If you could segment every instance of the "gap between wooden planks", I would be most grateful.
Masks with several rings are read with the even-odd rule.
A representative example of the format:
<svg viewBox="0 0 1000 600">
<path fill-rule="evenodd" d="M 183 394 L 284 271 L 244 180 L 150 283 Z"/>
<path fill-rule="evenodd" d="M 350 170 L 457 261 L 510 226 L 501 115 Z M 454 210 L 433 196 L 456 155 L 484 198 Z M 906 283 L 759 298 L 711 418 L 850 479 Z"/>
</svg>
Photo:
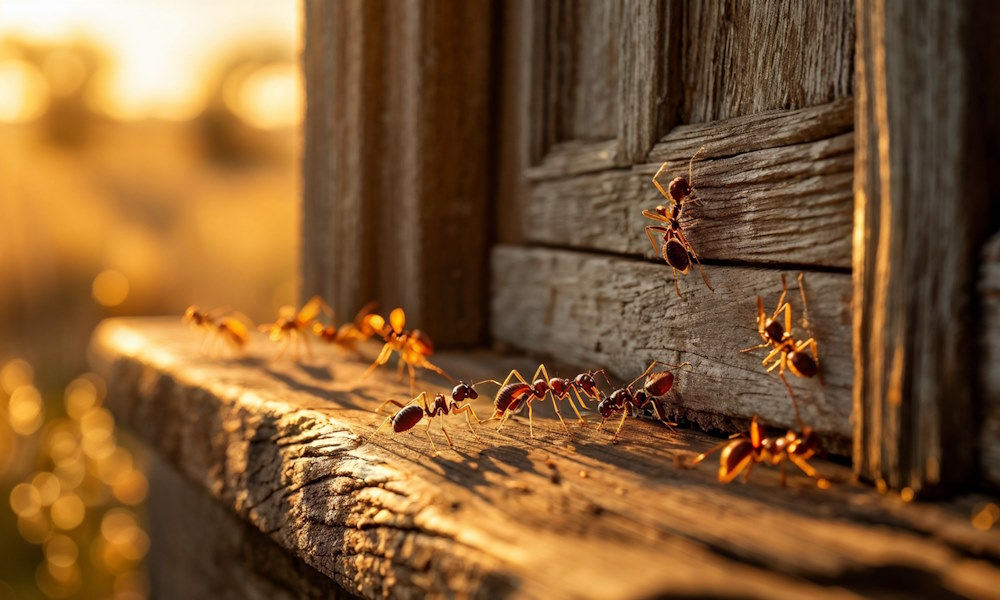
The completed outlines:
<svg viewBox="0 0 1000 600">
<path fill-rule="evenodd" d="M 523 418 L 498 433 L 484 426 L 477 442 L 457 418 L 449 426 L 457 448 L 429 457 L 426 439 L 419 433 L 364 440 L 380 422 L 370 412 L 386 397 L 406 398 L 408 389 L 383 372 L 362 383 L 358 379 L 368 363 L 344 358 L 331 348 L 317 349 L 315 362 L 269 362 L 272 349 L 258 333 L 246 358 L 208 358 L 197 353 L 200 336 L 172 319 L 107 320 L 95 333 L 90 353 L 95 369 L 109 380 L 109 405 L 117 417 L 185 476 L 286 549 L 349 590 L 365 597 L 394 596 L 646 597 L 663 594 L 757 597 L 851 597 L 885 590 L 989 597 L 1000 585 L 1000 530 L 979 533 L 968 522 L 972 508 L 986 499 L 972 496 L 945 504 L 909 505 L 842 480 L 826 491 L 816 489 L 811 479 L 792 473 L 789 490 L 778 488 L 776 470 L 757 468 L 749 485 L 718 486 L 711 463 L 698 470 L 676 470 L 673 458 L 704 450 L 717 440 L 686 431 L 671 433 L 661 426 L 637 421 L 628 424 L 619 446 L 608 446 L 609 435 L 573 426 L 576 438 L 570 442 L 551 417 L 536 420 L 536 440 L 529 440 Z M 441 365 L 471 379 L 496 374 L 501 361 L 482 355 L 441 356 Z M 838 481 L 847 478 L 846 468 L 816 460 L 821 473 Z M 481 415 L 488 414 L 488 399 L 475 404 Z"/>
</svg>

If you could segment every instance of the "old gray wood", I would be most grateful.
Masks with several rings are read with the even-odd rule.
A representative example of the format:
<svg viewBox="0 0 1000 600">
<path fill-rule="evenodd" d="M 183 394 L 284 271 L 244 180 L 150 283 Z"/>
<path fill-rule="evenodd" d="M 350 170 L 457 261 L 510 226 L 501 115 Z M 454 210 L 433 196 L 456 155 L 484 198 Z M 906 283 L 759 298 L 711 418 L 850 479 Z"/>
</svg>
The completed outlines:
<svg viewBox="0 0 1000 600">
<path fill-rule="evenodd" d="M 380 422 L 371 412 L 385 397 L 404 397 L 407 388 L 383 372 L 364 382 L 357 380 L 366 365 L 326 348 L 317 350 L 315 363 L 269 362 L 273 347 L 255 333 L 246 358 L 198 355 L 199 334 L 169 318 L 105 322 L 96 332 L 90 356 L 95 368 L 109 380 L 109 405 L 117 417 L 202 492 L 307 564 L 361 597 L 603 597 L 636 598 L 668 594 L 703 597 L 798 598 L 846 598 L 885 594 L 991 597 L 1000 585 L 1000 529 L 976 531 L 968 518 L 984 498 L 972 496 L 942 504 L 907 504 L 850 482 L 847 468 L 815 459 L 814 464 L 834 485 L 819 491 L 805 475 L 791 473 L 789 490 L 777 488 L 777 470 L 757 467 L 749 484 L 718 485 L 711 464 L 695 470 L 677 470 L 673 461 L 707 448 L 717 440 L 689 432 L 672 433 L 652 422 L 630 422 L 618 446 L 608 446 L 609 434 L 573 426 L 574 441 L 568 441 L 554 418 L 536 418 L 536 440 L 529 439 L 521 417 L 499 433 L 484 425 L 477 440 L 453 418 L 449 425 L 456 447 L 433 458 L 421 433 L 366 439 Z M 442 365 L 471 380 L 509 367 L 496 358 L 440 357 Z M 487 413 L 489 398 L 476 401 L 477 412 Z"/>
<path fill-rule="evenodd" d="M 859 0 L 856 117 L 854 276 L 854 337 L 855 471 L 866 480 L 883 480 L 895 488 L 909 487 L 921 494 L 953 493 L 956 486 L 967 481 L 974 464 L 974 412 L 972 392 L 976 363 L 968 355 L 977 259 L 987 220 L 987 197 L 969 169 L 978 160 L 972 130 L 983 126 L 971 121 L 969 98 L 974 94 L 967 34 L 975 17 L 970 3 L 939 1 L 912 4 L 878 0 Z"/>
<path fill-rule="evenodd" d="M 716 292 L 708 291 L 696 269 L 680 279 L 681 298 L 677 298 L 668 264 L 549 249 L 500 246 L 493 251 L 492 325 L 494 337 L 523 350 L 591 368 L 605 367 L 622 380 L 632 380 L 654 359 L 676 364 L 687 361 L 693 364 L 691 372 L 679 372 L 675 390 L 665 403 L 673 416 L 711 431 L 740 431 L 754 414 L 776 426 L 796 426 L 792 402 L 776 373 L 767 374 L 760 363 L 767 351 L 742 354 L 738 350 L 762 343 L 756 328 L 756 295 L 762 295 L 768 314 L 775 309 L 781 290 L 780 272 L 752 268 L 706 266 L 705 271 Z M 808 273 L 805 280 L 810 320 L 818 346 L 825 387 L 814 380 L 799 380 L 788 374 L 807 424 L 827 437 L 831 449 L 845 454 L 849 447 L 852 373 L 850 335 L 850 276 L 842 274 Z M 794 270 L 788 276 L 796 338 L 807 338 L 798 322 L 803 313 Z"/>
<path fill-rule="evenodd" d="M 694 180 L 702 205 L 689 205 L 681 221 L 684 232 L 702 258 L 761 263 L 811 265 L 849 269 L 851 264 L 851 234 L 853 222 L 853 102 L 849 99 L 793 111 L 773 111 L 700 125 L 679 125 L 657 143 L 651 154 L 652 162 L 586 174 L 571 173 L 568 169 L 557 169 L 554 157 L 530 172 L 534 184 L 522 218 L 526 239 L 535 243 L 657 258 L 642 228 L 654 223 L 640 213 L 666 201 L 652 185 L 652 177 L 664 162 L 673 167 L 671 174 L 688 176 L 689 159 L 703 146 L 705 151 L 694 165 Z M 572 156 L 578 165 L 586 165 L 584 156 Z"/>
<path fill-rule="evenodd" d="M 776 109 L 796 109 L 852 96 L 854 36 L 854 4 L 852 0 L 837 0 L 825 2 L 785 2 L 781 1 L 745 2 L 738 0 L 687 1 L 685 8 L 680 47 L 684 94 L 682 121 L 688 123 L 706 122 Z"/>
<path fill-rule="evenodd" d="M 303 222 L 303 297 L 320 292 L 340 316 L 348 318 L 368 300 L 379 300 L 384 309 L 404 305 L 412 324 L 431 333 L 443 345 L 481 342 L 486 330 L 484 307 L 487 221 L 489 201 L 490 113 L 493 23 L 491 2 L 447 0 L 423 3 L 350 0 L 336 3 L 306 2 L 306 38 L 304 58 L 308 97 L 305 128 Z"/>
<path fill-rule="evenodd" d="M 980 346 L 982 351 L 979 362 L 980 386 L 982 402 L 980 409 L 981 422 L 979 432 L 981 467 L 985 478 L 995 485 L 1000 485 L 1000 235 L 995 235 L 984 248 L 979 276 L 978 291 L 980 301 L 981 319 Z"/>
</svg>

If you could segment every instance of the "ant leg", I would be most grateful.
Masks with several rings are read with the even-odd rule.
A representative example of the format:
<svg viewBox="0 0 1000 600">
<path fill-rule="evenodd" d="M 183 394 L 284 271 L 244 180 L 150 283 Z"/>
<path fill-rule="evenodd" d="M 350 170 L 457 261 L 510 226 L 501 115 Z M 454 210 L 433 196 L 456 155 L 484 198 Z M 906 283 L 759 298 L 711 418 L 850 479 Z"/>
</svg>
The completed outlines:
<svg viewBox="0 0 1000 600">
<path fill-rule="evenodd" d="M 288 337 L 283 337 L 279 343 L 277 352 L 272 356 L 271 361 L 276 361 L 280 359 L 284 354 L 288 347 L 290 340 Z"/>
<path fill-rule="evenodd" d="M 750 475 L 756 463 L 755 461 L 751 460 L 748 464 L 744 471 L 743 483 L 747 483 L 749 481 Z"/>
<path fill-rule="evenodd" d="M 740 353 L 745 353 L 755 351 L 770 345 L 770 342 L 765 342 L 755 346 L 739 350 Z"/>
<path fill-rule="evenodd" d="M 693 468 L 711 454 L 720 450 L 732 442 L 730 440 L 726 440 L 717 444 L 708 450 L 698 455 L 692 460 L 685 464 L 683 462 L 680 464 L 686 468 Z"/>
<path fill-rule="evenodd" d="M 428 361 L 426 359 L 422 359 L 419 364 L 420 367 L 430 370 L 442 376 L 446 379 L 453 384 L 457 383 L 454 379 L 439 367 Z"/>
<path fill-rule="evenodd" d="M 784 383 L 792 401 L 795 412 L 798 425 L 800 431 L 804 430 L 805 426 L 800 414 L 799 408 L 791 386 L 790 385 L 785 376 L 785 365 L 787 361 L 786 355 L 782 355 L 780 366 L 779 375 Z"/>
<path fill-rule="evenodd" d="M 817 480 L 817 485 L 822 487 L 824 483 L 828 483 L 824 478 L 819 477 L 819 473 L 805 459 L 798 456 L 791 455 L 789 458 L 795 465 L 807 475 Z"/>
<path fill-rule="evenodd" d="M 410 391 L 412 395 L 415 388 L 415 369 L 411 363 L 407 362 L 406 365 L 409 375 Z M 401 364 L 403 362 L 401 359 Z"/>
<path fill-rule="evenodd" d="M 802 326 L 812 335 L 811 331 L 810 322 L 808 318 L 808 313 L 807 302 L 804 287 L 804 273 L 799 272 L 797 279 L 798 281 L 800 293 L 803 305 L 803 315 L 801 321 Z"/>
<path fill-rule="evenodd" d="M 825 385 L 820 367 L 820 361 L 819 363 L 817 344 L 813 338 L 804 341 L 797 345 L 796 351 L 799 351 L 808 346 L 812 354 L 817 367 L 817 377 L 821 385 Z"/>
<path fill-rule="evenodd" d="M 646 226 L 645 231 L 654 251 L 654 255 L 660 255 L 660 247 L 657 243 L 652 233 L 654 231 L 666 233 L 669 230 L 665 227 L 653 226 Z M 657 218 L 652 215 L 645 215 L 651 218 Z M 645 214 L 648 211 L 644 211 Z"/>
<path fill-rule="evenodd" d="M 689 177 L 688 179 L 691 189 L 694 189 L 693 170 L 693 164 L 698 156 L 702 154 L 705 150 L 705 146 L 702 146 L 692 157 L 689 162 Z"/>
<path fill-rule="evenodd" d="M 530 398 L 527 402 L 529 414 L 529 434 L 532 439 L 534 438 L 533 430 L 532 404 Z"/>
<path fill-rule="evenodd" d="M 581 423 L 585 424 L 586 422 L 584 418 L 582 417 L 573 400 L 572 395 L 567 394 L 568 401 L 571 407 Z M 572 388 L 572 394 L 576 396 L 581 405 L 586 409 L 588 409 L 580 397 L 579 392 L 574 388 Z"/>
<path fill-rule="evenodd" d="M 367 378 L 377 367 L 386 363 L 391 355 L 392 351 L 391 344 L 387 343 L 384 345 L 375 361 L 371 364 L 362 376 L 362 379 Z"/>
<path fill-rule="evenodd" d="M 425 429 L 426 436 L 430 443 L 432 447 L 434 452 L 433 456 L 439 455 L 440 453 L 435 444 L 429 432 L 431 425 L 430 419 Z"/>
<path fill-rule="evenodd" d="M 654 185 L 664 198 L 670 200 L 671 198 L 661 185 L 658 180 L 661 175 L 667 168 L 667 163 L 663 163 L 654 176 L 652 180 Z"/>
<path fill-rule="evenodd" d="M 714 289 L 709 282 L 704 272 L 697 254 L 693 249 L 690 243 L 689 243 L 681 230 L 677 228 L 676 233 L 679 240 L 683 245 L 685 249 L 695 261 L 695 262 L 698 267 L 704 282 L 709 289 L 709 290 L 714 292 Z"/>
<path fill-rule="evenodd" d="M 777 345 L 762 361 L 762 365 L 766 365 L 770 361 L 772 360 L 781 353 L 783 347 L 781 345 Z"/>
<path fill-rule="evenodd" d="M 675 291 L 679 299 L 680 297 L 681 299 L 681 295 L 679 291 L 679 287 L 678 285 L 676 273 L 676 269 L 672 267 L 673 273 L 674 284 L 675 286 Z"/>
<path fill-rule="evenodd" d="M 646 377 L 658 363 L 661 364 L 668 364 L 659 362 L 661 361 L 653 360 L 647 368 L 636 378 L 630 383 L 625 387 L 630 388 L 636 383 L 644 377 Z"/>
<path fill-rule="evenodd" d="M 651 398 L 646 401 L 652 404 L 654 414 L 659 421 L 668 427 L 671 432 L 676 432 L 675 426 L 678 424 L 674 423 L 668 421 L 662 405 L 657 401 Z"/>
<path fill-rule="evenodd" d="M 392 404 L 400 408 L 404 408 L 407 404 L 400 403 L 400 402 L 393 399 L 390 399 L 385 401 L 376 409 L 375 414 L 379 414 L 384 407 L 389 404 Z M 409 404 L 410 404 L 411 404 L 415 401 L 411 400 Z"/>
<path fill-rule="evenodd" d="M 477 422 L 479 421 L 470 403 L 467 403 L 462 406 L 455 405 L 453 409 L 454 414 L 462 413 L 466 413 L 466 419 L 469 426 L 470 430 L 478 441 L 479 438 L 478 434 L 473 427 L 472 422 L 473 417 Z"/>
<path fill-rule="evenodd" d="M 629 410 L 624 410 L 623 413 L 622 418 L 611 441 L 612 444 L 616 443 L 616 441 L 625 422 L 628 415 Z"/>
<path fill-rule="evenodd" d="M 572 438 L 572 434 L 570 430 L 564 420 L 560 412 L 554 395 L 551 396 L 552 400 L 553 406 L 557 415 L 557 416 L 564 427 L 569 437 Z"/>
<path fill-rule="evenodd" d="M 454 448 L 452 441 L 445 427 L 445 416 L 443 413 L 440 418 L 441 420 L 441 431 L 445 436 L 450 448 Z"/>
<path fill-rule="evenodd" d="M 392 416 L 388 416 L 382 423 L 375 431 L 367 440 L 366 443 L 370 442 L 375 436 L 380 431 L 388 424 L 392 421 Z"/>
<path fill-rule="evenodd" d="M 398 361 L 397 370 L 397 380 L 402 379 L 403 373 L 404 368 L 406 364 L 404 360 L 400 357 Z M 412 393 L 412 388 L 411 391 Z"/>
<path fill-rule="evenodd" d="M 303 332 L 300 336 L 306 351 L 306 355 L 309 361 L 313 361 L 314 359 L 311 349 L 311 346 L 309 336 L 304 333 Z"/>
</svg>

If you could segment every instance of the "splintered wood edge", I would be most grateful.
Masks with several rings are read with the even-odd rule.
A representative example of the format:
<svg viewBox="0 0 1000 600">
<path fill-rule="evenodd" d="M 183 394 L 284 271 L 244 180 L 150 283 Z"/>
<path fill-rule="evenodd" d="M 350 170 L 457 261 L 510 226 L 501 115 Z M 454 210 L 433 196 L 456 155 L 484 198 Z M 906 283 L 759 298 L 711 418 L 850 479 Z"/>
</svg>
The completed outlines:
<svg viewBox="0 0 1000 600">
<path fill-rule="evenodd" d="M 790 489 L 779 489 L 776 470 L 758 466 L 749 485 L 718 486 L 711 465 L 696 470 L 675 469 L 673 461 L 707 449 L 715 441 L 693 433 L 670 433 L 660 426 L 632 420 L 618 446 L 607 445 L 608 434 L 574 426 L 574 441 L 569 441 L 553 418 L 535 418 L 536 440 L 529 440 L 520 418 L 499 433 L 482 426 L 478 442 L 457 418 L 449 426 L 457 448 L 430 458 L 423 435 L 387 435 L 365 444 L 377 424 L 370 411 L 385 397 L 407 398 L 406 388 L 379 375 L 359 385 L 366 362 L 341 358 L 330 348 L 318 349 L 312 363 L 270 362 L 266 339 L 257 333 L 245 358 L 205 357 L 195 352 L 200 337 L 172 319 L 107 320 L 94 334 L 90 360 L 109 383 L 109 404 L 115 415 L 189 479 L 283 547 L 348 590 L 366 597 L 465 596 L 591 597 L 597 592 L 619 597 L 647 597 L 664 593 L 753 597 L 836 597 L 878 589 L 887 573 L 908 572 L 918 589 L 986 596 L 1000 587 L 1000 530 L 979 533 L 969 523 L 970 511 L 984 499 L 972 496 L 944 505 L 909 505 L 845 481 L 847 469 L 817 460 L 814 465 L 835 482 L 831 490 L 818 490 L 806 476 L 790 472 Z M 480 398 L 476 409 L 487 415 L 490 399 Z M 456 363 L 442 356 L 446 368 Z"/>
<path fill-rule="evenodd" d="M 705 272 L 716 291 L 708 290 L 696 269 L 678 277 L 682 298 L 677 298 L 670 266 L 625 258 L 542 248 L 499 246 L 493 252 L 492 324 L 494 336 L 519 348 L 590 367 L 605 367 L 621 379 L 629 380 L 654 359 L 676 364 L 689 361 L 693 368 L 678 373 L 675 388 L 663 403 L 671 415 L 710 431 L 745 431 L 749 419 L 756 415 L 772 426 L 797 427 L 792 403 L 776 372 L 768 374 L 761 363 L 768 350 L 746 353 L 739 350 L 762 343 L 756 329 L 757 295 L 761 295 L 769 315 L 775 308 L 781 289 L 781 273 L 754 268 L 705 266 Z M 850 454 L 853 365 L 850 334 L 850 275 L 831 273 L 807 273 L 805 279 L 810 322 L 817 345 L 825 385 L 788 374 L 806 424 L 824 436 L 829 450 L 841 454 Z M 802 310 L 796 271 L 786 272 L 796 340 L 809 338 L 800 325 Z"/>
<path fill-rule="evenodd" d="M 849 99 L 794 111 L 776 111 L 706 124 L 677 126 L 655 146 L 647 162 L 624 169 L 594 170 L 595 161 L 582 158 L 583 149 L 597 154 L 599 146 L 570 146 L 565 152 L 557 148 L 542 165 L 578 163 L 576 172 L 545 168 L 532 171 L 531 201 L 524 208 L 522 228 L 526 239 L 535 243 L 658 258 L 643 230 L 646 225 L 658 225 L 642 215 L 642 210 L 669 203 L 653 187 L 651 179 L 663 163 L 669 163 L 671 176 L 688 176 L 689 159 L 704 146 L 705 151 L 694 164 L 694 181 L 701 204 L 687 206 L 680 225 L 697 253 L 705 260 L 736 260 L 745 263 L 814 265 L 850 270 L 853 223 L 853 102 Z"/>
</svg>

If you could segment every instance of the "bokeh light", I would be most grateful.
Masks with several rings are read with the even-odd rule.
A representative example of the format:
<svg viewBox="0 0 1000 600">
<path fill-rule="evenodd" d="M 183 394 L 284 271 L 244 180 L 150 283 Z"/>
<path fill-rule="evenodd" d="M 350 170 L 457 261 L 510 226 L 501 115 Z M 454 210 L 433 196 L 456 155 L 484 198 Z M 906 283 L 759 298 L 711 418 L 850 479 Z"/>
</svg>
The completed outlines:
<svg viewBox="0 0 1000 600">
<path fill-rule="evenodd" d="M 95 300 L 100 304 L 107 307 L 112 307 L 117 306 L 124 302 L 128 296 L 129 290 L 129 283 L 127 278 L 120 272 L 116 270 L 105 270 L 98 274 L 94 279 L 92 286 L 92 293 Z"/>
<path fill-rule="evenodd" d="M 21 60 L 0 60 L 0 90 L 4 90 L 0 97 L 0 121 L 11 123 L 24 123 L 38 118 L 44 114 L 50 103 L 50 92 L 46 79 L 36 66 Z"/>
</svg>

